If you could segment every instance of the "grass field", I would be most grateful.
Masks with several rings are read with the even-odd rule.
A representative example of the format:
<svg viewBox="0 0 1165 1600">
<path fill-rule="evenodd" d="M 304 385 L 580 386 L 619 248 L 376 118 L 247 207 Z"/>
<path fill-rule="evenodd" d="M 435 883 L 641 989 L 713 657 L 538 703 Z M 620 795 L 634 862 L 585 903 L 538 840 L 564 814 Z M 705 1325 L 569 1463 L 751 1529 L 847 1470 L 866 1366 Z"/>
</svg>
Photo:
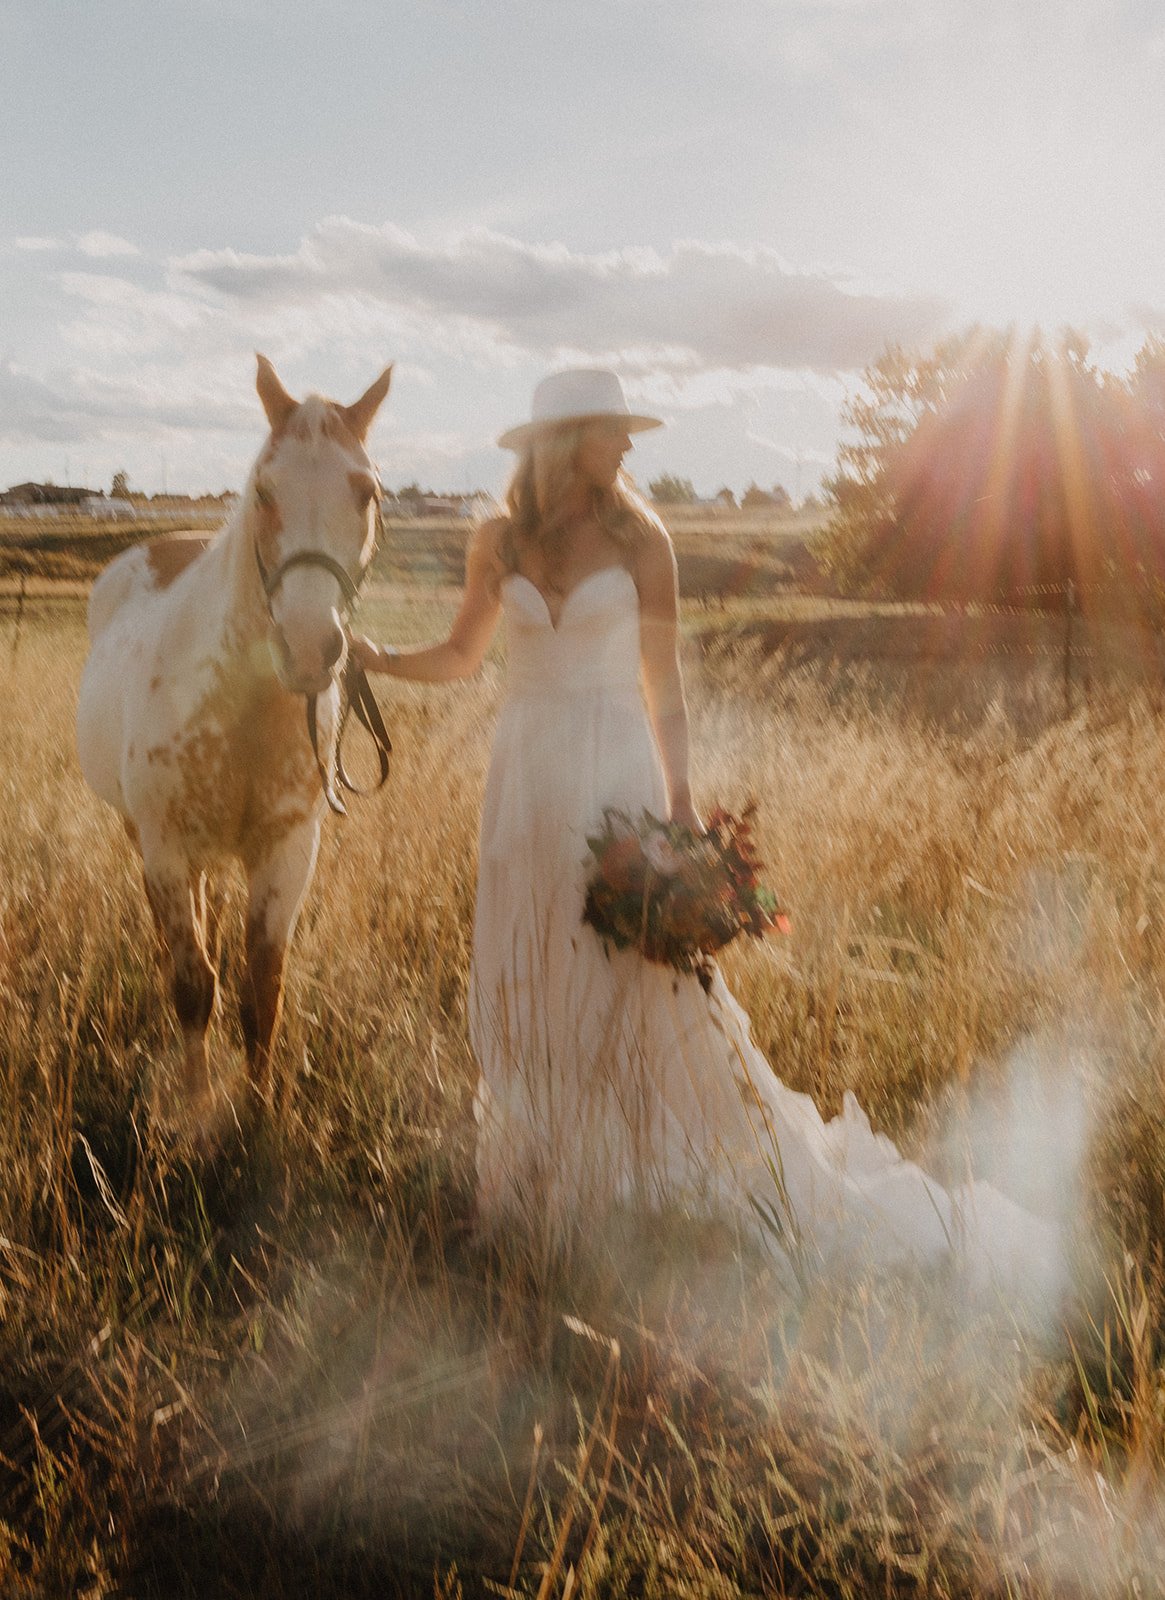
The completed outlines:
<svg viewBox="0 0 1165 1600">
<path fill-rule="evenodd" d="M 852 1087 L 879 1126 L 946 1178 L 973 1168 L 1068 1222 L 1076 1285 L 1063 1327 L 1015 1331 L 962 1312 L 937 1283 L 885 1277 L 783 1293 L 760 1259 L 715 1227 L 625 1219 L 600 1252 L 568 1261 L 486 1246 L 472 1229 L 472 1067 L 464 1018 L 479 798 L 502 668 L 498 651 L 468 687 L 382 692 L 397 754 L 390 787 L 328 832 L 291 968 L 278 1109 L 262 1135 L 192 1153 L 171 1126 L 175 1047 L 141 888 L 120 826 L 83 787 L 73 754 L 72 713 L 85 643 L 80 601 L 39 597 L 20 622 L 0 621 L 6 709 L 0 724 L 0 1550 L 0 1592 L 14 1596 L 867 1596 L 1127 1595 L 1157 1593 L 1165 1535 L 1165 1267 L 1165 915 L 1165 732 L 1150 691 L 1097 692 L 1065 718 L 1055 662 L 1010 662 L 1016 717 L 999 698 L 972 718 L 899 696 L 900 679 L 769 654 L 760 601 L 688 605 L 685 620 L 699 799 L 760 799 L 763 857 L 794 911 L 795 936 L 777 952 L 734 950 L 725 968 L 775 1069 L 832 1113 Z M 400 642 L 428 636 L 450 615 L 451 592 L 388 584 L 370 597 L 366 625 Z M 225 998 L 213 1029 L 215 1074 L 230 1089 L 242 1054 L 231 1006 L 242 914 L 236 895 L 220 952 Z"/>
</svg>

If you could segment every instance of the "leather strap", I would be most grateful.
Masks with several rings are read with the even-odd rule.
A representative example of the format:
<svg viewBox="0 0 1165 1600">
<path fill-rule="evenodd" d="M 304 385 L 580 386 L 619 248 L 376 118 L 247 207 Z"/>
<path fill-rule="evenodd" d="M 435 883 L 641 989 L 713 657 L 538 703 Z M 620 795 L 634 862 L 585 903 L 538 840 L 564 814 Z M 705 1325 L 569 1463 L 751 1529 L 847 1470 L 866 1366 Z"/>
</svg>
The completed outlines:
<svg viewBox="0 0 1165 1600">
<path fill-rule="evenodd" d="M 346 606 L 350 610 L 354 608 L 359 598 L 359 584 L 338 561 L 325 552 L 317 550 L 303 550 L 294 552 L 270 574 L 265 567 L 256 544 L 255 554 L 266 597 L 270 601 L 287 573 L 295 567 L 318 567 L 328 572 L 339 584 Z"/>
<path fill-rule="evenodd" d="M 383 786 L 388 777 L 391 742 L 378 705 L 362 665 L 349 653 L 341 686 L 341 706 L 335 746 L 335 776 L 341 788 L 356 795 L 371 794 Z M 272 598 L 287 572 L 298 566 L 317 567 L 328 572 L 339 584 L 347 612 L 351 613 L 356 607 L 367 566 L 354 581 L 343 566 L 326 552 L 319 550 L 297 550 L 269 574 L 263 562 L 257 544 L 253 548 L 270 615 Z M 376 750 L 380 776 L 371 789 L 361 789 L 349 780 L 343 761 L 343 741 L 351 713 L 370 734 Z M 318 745 L 317 696 L 305 696 L 307 727 L 324 794 L 330 808 L 339 815 L 347 815 L 347 809 L 330 777 Z M 378 501 L 376 515 L 376 528 L 378 543 L 384 527 L 382 512 Z"/>
<path fill-rule="evenodd" d="M 364 668 L 354 656 L 349 655 L 342 683 L 340 716 L 335 746 L 335 776 L 341 788 L 355 795 L 369 795 L 382 787 L 389 777 L 391 742 L 380 709 L 368 681 Z M 343 760 L 343 740 L 352 714 L 372 738 L 379 766 L 379 779 L 371 788 L 360 788 L 349 779 Z M 331 809 L 338 815 L 347 815 L 347 809 L 330 778 L 318 746 L 316 696 L 306 697 L 307 726 L 325 797 Z"/>
</svg>

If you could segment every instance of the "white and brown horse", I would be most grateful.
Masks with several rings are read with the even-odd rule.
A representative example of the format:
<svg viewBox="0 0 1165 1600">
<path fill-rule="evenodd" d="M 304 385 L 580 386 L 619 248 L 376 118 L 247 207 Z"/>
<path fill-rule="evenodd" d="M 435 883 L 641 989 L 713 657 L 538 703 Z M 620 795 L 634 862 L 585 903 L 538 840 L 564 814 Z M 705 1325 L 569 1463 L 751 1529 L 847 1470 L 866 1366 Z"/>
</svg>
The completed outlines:
<svg viewBox="0 0 1165 1600">
<path fill-rule="evenodd" d="M 350 407 L 312 395 L 299 404 L 288 395 L 267 359 L 258 357 L 257 388 L 271 428 L 234 515 L 214 538 L 164 537 L 133 548 L 114 560 L 95 583 L 89 605 L 90 652 L 79 691 L 78 740 L 82 772 L 95 791 L 121 813 L 142 859 L 147 895 L 172 972 L 173 998 L 183 1036 L 185 1084 L 192 1104 L 205 1108 L 210 1095 L 205 1039 L 217 992 L 209 945 L 207 876 L 233 855 L 241 860 L 247 877 L 246 967 L 240 1008 L 251 1084 L 257 1103 L 269 1098 L 272 1049 L 280 1015 L 285 955 L 315 865 L 325 798 L 335 767 L 341 672 L 346 654 L 344 615 L 375 549 L 380 487 L 363 442 L 390 383 L 391 367 Z M 324 739 L 323 776 L 305 726 L 304 698 L 317 709 Z"/>
</svg>

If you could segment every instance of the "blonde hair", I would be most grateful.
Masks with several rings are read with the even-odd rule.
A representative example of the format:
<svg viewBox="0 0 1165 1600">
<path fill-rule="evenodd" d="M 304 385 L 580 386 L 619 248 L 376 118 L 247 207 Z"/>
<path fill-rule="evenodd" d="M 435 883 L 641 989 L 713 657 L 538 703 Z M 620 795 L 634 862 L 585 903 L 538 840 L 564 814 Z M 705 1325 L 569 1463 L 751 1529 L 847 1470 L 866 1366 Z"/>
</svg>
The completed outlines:
<svg viewBox="0 0 1165 1600">
<path fill-rule="evenodd" d="M 563 561 L 563 548 L 577 500 L 577 455 L 586 423 L 572 423 L 540 430 L 520 453 L 504 499 L 505 526 L 500 542 L 500 555 L 507 571 L 517 571 L 522 548 L 537 550 L 547 572 L 552 576 Z M 592 490 L 592 514 L 609 537 L 627 553 L 631 555 L 648 532 L 663 526 L 639 493 L 629 475 L 620 470 L 610 490 Z"/>
</svg>

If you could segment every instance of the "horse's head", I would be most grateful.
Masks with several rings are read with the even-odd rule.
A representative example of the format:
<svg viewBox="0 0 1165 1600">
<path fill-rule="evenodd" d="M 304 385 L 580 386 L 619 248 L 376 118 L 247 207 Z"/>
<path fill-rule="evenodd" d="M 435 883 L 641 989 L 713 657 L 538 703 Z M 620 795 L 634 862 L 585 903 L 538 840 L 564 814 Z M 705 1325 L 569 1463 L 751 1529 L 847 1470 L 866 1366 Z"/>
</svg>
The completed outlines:
<svg viewBox="0 0 1165 1600">
<path fill-rule="evenodd" d="M 379 479 L 363 445 L 371 423 L 390 386 L 390 366 L 353 405 L 343 406 L 313 394 L 300 404 L 286 392 L 269 360 L 258 356 L 257 389 L 271 427 L 271 435 L 258 458 L 247 486 L 244 513 L 267 597 L 276 670 L 285 687 L 298 694 L 316 695 L 325 689 L 342 662 L 345 648 L 344 622 L 375 549 L 380 493 Z"/>
</svg>

